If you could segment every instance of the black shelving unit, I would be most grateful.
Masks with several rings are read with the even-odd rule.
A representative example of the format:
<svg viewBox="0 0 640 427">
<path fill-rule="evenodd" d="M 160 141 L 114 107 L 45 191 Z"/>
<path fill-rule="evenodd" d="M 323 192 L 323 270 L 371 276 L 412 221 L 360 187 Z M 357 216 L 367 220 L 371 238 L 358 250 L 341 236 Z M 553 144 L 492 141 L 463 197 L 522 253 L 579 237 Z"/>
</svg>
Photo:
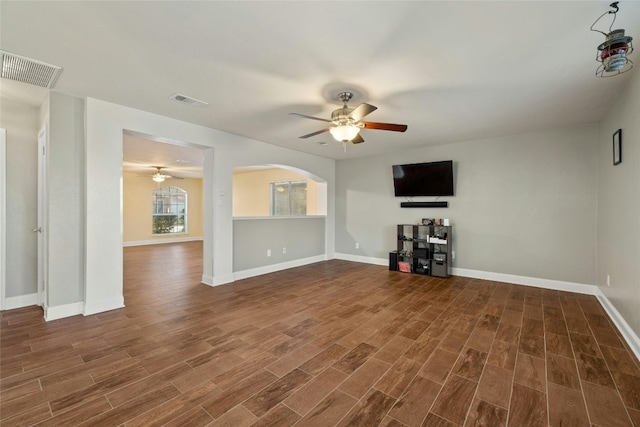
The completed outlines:
<svg viewBox="0 0 640 427">
<path fill-rule="evenodd" d="M 452 235 L 452 226 L 398 224 L 397 229 L 397 256 L 398 270 L 403 272 L 441 277 L 449 277 L 452 251 L 451 243 Z"/>
</svg>

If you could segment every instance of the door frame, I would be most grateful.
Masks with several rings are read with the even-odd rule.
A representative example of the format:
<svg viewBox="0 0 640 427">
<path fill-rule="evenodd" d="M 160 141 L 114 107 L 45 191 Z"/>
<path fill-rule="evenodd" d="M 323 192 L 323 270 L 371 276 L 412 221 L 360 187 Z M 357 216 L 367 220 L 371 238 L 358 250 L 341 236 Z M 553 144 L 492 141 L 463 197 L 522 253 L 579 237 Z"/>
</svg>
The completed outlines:
<svg viewBox="0 0 640 427">
<path fill-rule="evenodd" d="M 200 195 L 202 204 L 202 239 L 203 243 L 202 276 L 202 283 L 208 283 L 205 280 L 205 269 L 206 258 L 204 255 L 207 245 L 213 246 L 213 223 L 209 224 L 206 218 L 213 219 L 212 203 L 207 204 L 209 195 L 213 186 L 213 147 L 192 143 L 179 139 L 171 139 L 144 133 L 125 128 L 123 129 L 121 147 L 121 158 L 124 151 L 125 135 L 146 139 L 154 142 L 188 148 L 201 150 L 204 158 L 203 164 L 202 191 Z M 120 169 L 120 182 L 122 183 L 120 187 L 120 220 L 121 230 L 124 230 L 124 180 L 123 176 L 124 170 Z M 125 246 L 123 232 L 121 234 L 121 246 L 124 251 Z M 211 257 L 210 267 L 213 272 L 213 257 Z M 123 274 L 122 283 L 124 290 L 124 276 Z M 157 244 L 162 244 L 162 241 L 158 241 Z M 212 211 L 207 211 L 209 206 Z M 124 254 L 121 260 L 124 261 Z"/>
<path fill-rule="evenodd" d="M 0 310 L 5 310 L 6 306 L 5 298 L 6 300 L 6 167 L 7 163 L 6 158 L 6 129 L 0 129 L 0 237 Z"/>
<path fill-rule="evenodd" d="M 38 133 L 38 201 L 37 226 L 34 230 L 37 234 L 38 245 L 37 252 L 37 285 L 38 305 L 42 306 L 46 314 L 48 304 L 47 283 L 48 271 L 47 248 L 48 225 L 47 208 L 47 164 L 48 142 L 48 127 L 45 123 Z"/>
</svg>

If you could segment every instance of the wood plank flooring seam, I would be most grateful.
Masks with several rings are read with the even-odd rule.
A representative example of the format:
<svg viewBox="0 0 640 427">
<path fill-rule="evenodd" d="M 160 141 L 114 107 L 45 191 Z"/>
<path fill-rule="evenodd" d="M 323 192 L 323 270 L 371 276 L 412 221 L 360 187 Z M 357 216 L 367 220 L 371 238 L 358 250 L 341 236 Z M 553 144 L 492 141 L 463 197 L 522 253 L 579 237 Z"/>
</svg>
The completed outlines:
<svg viewBox="0 0 640 427">
<path fill-rule="evenodd" d="M 91 417 L 91 424 L 128 425 L 161 423 L 170 426 L 231 422 L 269 425 L 328 426 L 367 422 L 367 426 L 468 425 L 476 423 L 493 426 L 582 424 L 609 425 L 640 423 L 640 365 L 597 300 L 587 295 L 453 276 L 445 280 L 387 271 L 385 267 L 333 260 L 238 281 L 226 287 L 211 288 L 200 285 L 201 242 L 124 250 L 125 308 L 91 316 L 70 318 L 44 323 L 40 309 L 29 308 L 1 312 L 0 403 L 6 419 L 48 423 Z M 164 266 L 176 265 L 176 252 L 183 252 L 185 269 L 162 270 Z M 149 269 L 150 255 L 160 263 Z M 206 400 L 198 403 L 197 398 L 208 390 Z"/>
</svg>

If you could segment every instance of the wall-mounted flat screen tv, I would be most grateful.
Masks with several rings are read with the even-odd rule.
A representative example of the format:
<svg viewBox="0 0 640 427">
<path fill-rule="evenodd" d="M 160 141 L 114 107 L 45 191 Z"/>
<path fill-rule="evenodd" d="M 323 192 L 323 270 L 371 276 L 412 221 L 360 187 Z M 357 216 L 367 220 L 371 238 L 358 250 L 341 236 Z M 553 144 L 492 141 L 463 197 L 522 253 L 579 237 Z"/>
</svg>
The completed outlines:
<svg viewBox="0 0 640 427">
<path fill-rule="evenodd" d="M 424 196 L 454 196 L 453 168 L 453 161 L 443 161 L 413 164 L 393 165 L 393 174 L 395 197 L 401 197 Z"/>
</svg>

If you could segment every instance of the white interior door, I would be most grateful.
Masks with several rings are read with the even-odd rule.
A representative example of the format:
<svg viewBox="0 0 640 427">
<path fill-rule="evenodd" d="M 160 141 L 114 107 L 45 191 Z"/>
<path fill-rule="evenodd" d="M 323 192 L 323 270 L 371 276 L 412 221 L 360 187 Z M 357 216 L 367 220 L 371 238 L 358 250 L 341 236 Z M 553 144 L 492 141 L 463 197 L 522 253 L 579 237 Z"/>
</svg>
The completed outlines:
<svg viewBox="0 0 640 427">
<path fill-rule="evenodd" d="M 38 286 L 38 303 L 46 310 L 48 306 L 47 281 L 47 253 L 46 249 L 47 237 L 47 217 L 46 213 L 47 201 L 47 164 L 46 159 L 48 147 L 48 135 L 46 124 L 38 133 L 38 223 L 33 230 L 38 236 L 37 276 Z"/>
<path fill-rule="evenodd" d="M 4 310 L 6 307 L 5 303 L 6 287 L 6 204 L 6 129 L 0 129 L 0 310 Z"/>
</svg>

